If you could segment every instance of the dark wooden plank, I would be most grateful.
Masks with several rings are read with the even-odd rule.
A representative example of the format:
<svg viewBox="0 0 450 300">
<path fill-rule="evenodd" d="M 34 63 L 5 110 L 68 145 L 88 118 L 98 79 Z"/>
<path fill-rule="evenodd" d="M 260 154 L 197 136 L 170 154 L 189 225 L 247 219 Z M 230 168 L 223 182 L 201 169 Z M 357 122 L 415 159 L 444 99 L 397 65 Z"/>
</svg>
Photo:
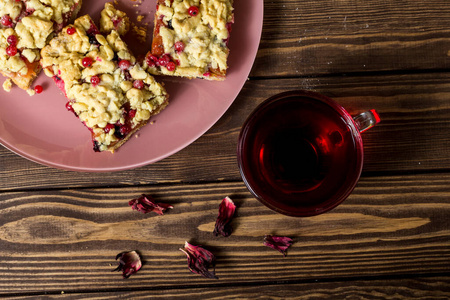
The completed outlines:
<svg viewBox="0 0 450 300">
<path fill-rule="evenodd" d="M 450 68 L 450 59 L 447 54 L 450 49 L 450 30 L 447 24 L 450 24 L 450 2 L 445 0 L 421 1 L 414 0 L 394 1 L 361 1 L 311 0 L 305 1 L 288 0 L 284 1 L 264 1 L 265 7 L 264 25 L 260 48 L 251 76 L 263 76 L 267 77 L 309 75 L 390 70 L 445 69 Z"/>
<path fill-rule="evenodd" d="M 293 218 L 274 213 L 255 200 L 241 182 L 141 187 L 30 192 L 4 192 L 0 196 L 0 293 L 74 291 L 102 289 L 130 289 L 148 287 L 165 289 L 183 286 L 190 287 L 212 284 L 237 284 L 292 280 L 320 280 L 374 276 L 445 274 L 450 272 L 450 173 L 403 176 L 369 177 L 361 180 L 354 192 L 344 204 L 329 213 L 309 218 Z M 185 242 L 203 245 L 217 256 L 217 274 L 220 280 L 208 280 L 188 272 L 185 255 L 178 250 Z M 234 232 L 229 238 L 214 237 L 212 233 L 220 201 L 228 194 L 238 206 L 237 214 L 233 222 Z M 139 273 L 127 280 L 122 280 L 120 273 L 110 272 L 117 265 L 113 258 L 120 252 L 134 249 L 141 252 L 146 264 Z M 159 201 L 173 204 L 175 208 L 163 216 L 132 211 L 127 202 L 141 193 L 150 193 Z M 265 234 L 289 236 L 295 240 L 286 257 L 262 244 Z"/>
<path fill-rule="evenodd" d="M 273 80 L 252 80 L 248 82 L 227 113 L 203 136 L 187 148 L 172 156 L 152 165 L 133 170 L 102 174 L 76 173 L 49 168 L 28 161 L 0 147 L 0 190 L 37 189 L 89 186 L 133 185 L 178 182 L 203 182 L 231 180 L 235 181 L 240 180 L 236 159 L 236 147 L 239 131 L 245 119 L 256 106 L 269 96 L 284 91 L 302 88 L 321 92 L 334 98 L 352 113 L 374 108 L 380 112 L 382 120 L 379 126 L 363 134 L 366 154 L 364 172 L 421 172 L 450 170 L 450 105 L 450 74 L 442 73 L 427 74 L 351 77 L 334 77 Z"/>
<path fill-rule="evenodd" d="M 450 298 L 450 277 L 438 277 L 426 278 L 420 277 L 411 279 L 369 280 L 363 280 L 289 284 L 282 284 L 246 286 L 219 286 L 207 288 L 173 289 L 168 290 L 154 289 L 144 291 L 110 292 L 105 291 L 94 293 L 76 293 L 72 294 L 62 291 L 60 295 L 47 295 L 47 299 L 94 299 L 98 300 L 129 299 L 240 299 L 353 299 L 438 299 L 446 300 Z M 36 296 L 22 296 L 13 299 L 35 299 Z"/>
</svg>

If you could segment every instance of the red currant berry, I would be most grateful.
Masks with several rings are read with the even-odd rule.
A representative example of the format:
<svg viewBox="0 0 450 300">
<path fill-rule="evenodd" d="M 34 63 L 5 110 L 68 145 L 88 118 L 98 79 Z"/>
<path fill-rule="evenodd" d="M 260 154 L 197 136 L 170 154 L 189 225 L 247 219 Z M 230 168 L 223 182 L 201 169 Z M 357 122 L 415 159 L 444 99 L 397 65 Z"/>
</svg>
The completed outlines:
<svg viewBox="0 0 450 300">
<path fill-rule="evenodd" d="M 144 87 L 144 82 L 141 80 L 135 80 L 133 83 L 133 87 L 140 90 L 141 89 Z"/>
<path fill-rule="evenodd" d="M 128 134 L 131 130 L 131 128 L 127 125 L 121 125 L 119 130 L 121 135 L 124 136 Z"/>
<path fill-rule="evenodd" d="M 150 67 L 155 67 L 156 64 L 158 60 L 159 59 L 155 56 L 150 54 L 146 56 L 146 64 Z"/>
<path fill-rule="evenodd" d="M 107 133 L 108 133 L 113 129 L 115 129 L 115 125 L 113 124 L 107 124 L 104 128 L 104 132 Z"/>
<path fill-rule="evenodd" d="M 75 114 L 75 112 L 72 106 L 72 104 L 69 100 L 69 102 L 67 102 L 65 106 L 67 110 Z"/>
<path fill-rule="evenodd" d="M 175 63 L 171 61 L 172 62 L 167 63 L 166 67 L 168 71 L 174 71 L 176 67 L 176 64 Z"/>
<path fill-rule="evenodd" d="M 36 85 L 34 89 L 37 94 L 39 94 L 43 92 L 43 87 L 40 85 Z"/>
<path fill-rule="evenodd" d="M 197 16 L 199 12 L 199 11 L 198 7 L 194 6 L 190 6 L 192 7 L 189 7 L 188 12 L 190 16 Z"/>
<path fill-rule="evenodd" d="M 119 63 L 119 68 L 123 70 L 128 70 L 130 68 L 131 64 L 129 60 L 120 60 Z"/>
<path fill-rule="evenodd" d="M 4 15 L 0 20 L 0 21 L 3 26 L 7 26 L 8 27 L 12 25 L 12 20 L 10 16 L 8 15 Z"/>
<path fill-rule="evenodd" d="M 171 60 L 169 55 L 165 54 L 161 56 L 158 60 L 157 64 L 160 66 L 166 66 Z"/>
<path fill-rule="evenodd" d="M 12 46 L 16 46 L 18 42 L 18 40 L 17 36 L 13 35 L 11 35 L 7 38 L 7 42 Z"/>
<path fill-rule="evenodd" d="M 87 68 L 88 67 L 92 66 L 93 61 L 92 58 L 88 57 L 84 57 L 86 58 L 83 58 L 81 64 L 82 62 L 82 66 Z"/>
<path fill-rule="evenodd" d="M 67 30 L 67 34 L 70 35 L 72 35 L 76 33 L 76 29 L 73 27 L 69 27 Z"/>
<path fill-rule="evenodd" d="M 91 80 L 91 84 L 94 86 L 96 86 L 100 83 L 100 79 L 99 76 L 95 75 L 93 77 L 92 75 L 90 82 Z"/>
<path fill-rule="evenodd" d="M 130 110 L 128 113 L 129 118 L 132 119 L 134 118 L 136 114 L 136 110 Z"/>
<path fill-rule="evenodd" d="M 184 51 L 185 45 L 182 41 L 179 41 L 175 43 L 174 46 L 175 50 L 177 53 L 182 52 Z"/>
<path fill-rule="evenodd" d="M 11 45 L 7 47 L 6 50 L 7 55 L 11 56 L 15 56 L 17 53 L 17 49 L 15 45 Z"/>
</svg>

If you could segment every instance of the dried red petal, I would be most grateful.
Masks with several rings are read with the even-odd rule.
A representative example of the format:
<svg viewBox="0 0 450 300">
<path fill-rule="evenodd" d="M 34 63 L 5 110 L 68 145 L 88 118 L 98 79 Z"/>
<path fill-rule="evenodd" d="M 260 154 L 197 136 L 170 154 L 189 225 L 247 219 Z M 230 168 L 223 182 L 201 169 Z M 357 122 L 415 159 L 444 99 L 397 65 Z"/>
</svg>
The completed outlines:
<svg viewBox="0 0 450 300">
<path fill-rule="evenodd" d="M 217 236 L 220 234 L 225 237 L 228 237 L 232 232 L 232 227 L 230 224 L 235 212 L 236 207 L 233 201 L 227 196 L 222 201 L 219 207 L 219 215 L 218 215 L 213 233 Z"/>
<path fill-rule="evenodd" d="M 179 249 L 187 255 L 188 266 L 191 272 L 196 273 L 194 274 L 199 274 L 207 278 L 214 279 L 219 279 L 215 274 L 215 256 L 209 251 L 205 249 L 200 246 L 196 246 L 192 245 L 185 241 L 184 249 L 181 248 Z M 210 266 L 214 270 L 209 271 Z"/>
<path fill-rule="evenodd" d="M 123 252 L 119 253 L 116 257 L 116 260 L 120 259 L 119 260 L 119 266 L 115 269 L 112 271 L 122 271 L 124 279 L 125 278 L 127 278 L 139 271 L 142 266 L 142 263 L 139 254 L 135 251 L 130 251 L 128 252 Z"/>
<path fill-rule="evenodd" d="M 174 206 L 168 204 L 162 203 L 156 203 L 152 197 L 148 195 L 142 194 L 140 197 L 129 201 L 129 205 L 132 206 L 132 209 L 139 211 L 145 214 L 150 212 L 154 212 L 160 215 L 164 215 L 162 214 L 168 209 L 172 209 L 173 207 Z"/>
<path fill-rule="evenodd" d="M 293 242 L 292 238 L 286 237 L 282 237 L 276 236 L 266 235 L 264 239 L 264 245 L 272 248 L 280 252 L 285 256 L 287 255 L 287 248 L 291 246 Z"/>
</svg>

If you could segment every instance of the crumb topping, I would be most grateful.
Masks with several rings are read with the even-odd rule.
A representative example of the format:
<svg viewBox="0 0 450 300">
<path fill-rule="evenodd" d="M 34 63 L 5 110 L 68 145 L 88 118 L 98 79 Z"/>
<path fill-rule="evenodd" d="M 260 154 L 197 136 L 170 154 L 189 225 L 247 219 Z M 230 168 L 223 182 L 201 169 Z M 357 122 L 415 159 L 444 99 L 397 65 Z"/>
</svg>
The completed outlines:
<svg viewBox="0 0 450 300">
<path fill-rule="evenodd" d="M 42 50 L 42 65 L 47 75 L 62 83 L 66 95 L 70 100 L 71 108 L 85 125 L 90 128 L 99 151 L 109 150 L 109 148 L 124 138 L 125 134 L 121 128 L 128 126 L 126 134 L 147 121 L 167 99 L 167 95 L 162 85 L 156 82 L 154 78 L 138 64 L 126 45 L 121 39 L 118 32 L 114 30 L 106 37 L 97 33 L 96 27 L 88 15 L 77 19 L 72 27 L 75 28 L 75 33 L 68 34 L 66 28 Z M 127 60 L 127 68 L 121 68 L 119 62 Z"/>
<path fill-rule="evenodd" d="M 17 35 L 19 39 L 17 46 L 19 48 L 24 48 L 39 49 L 44 47 L 49 36 L 53 31 L 53 24 L 51 21 L 47 21 L 38 17 L 32 16 L 28 16 L 30 17 L 25 17 L 16 25 L 15 30 Z M 37 27 L 40 30 L 36 30 Z"/>
<path fill-rule="evenodd" d="M 227 59 L 229 51 L 227 46 L 229 35 L 230 24 L 233 23 L 233 13 L 232 0 L 159 0 L 155 20 L 154 43 L 152 49 L 152 54 L 158 56 L 165 54 L 170 56 L 171 60 L 177 64 L 174 70 L 165 67 L 147 65 L 151 72 L 190 77 L 201 77 L 211 70 L 215 70 L 218 74 L 225 74 L 227 67 Z M 182 43 L 183 49 L 177 49 L 177 43 Z"/>
<path fill-rule="evenodd" d="M 130 21 L 128 17 L 125 12 L 116 9 L 112 3 L 106 3 L 104 8 L 101 13 L 100 24 L 100 31 L 105 34 L 109 34 L 112 30 L 116 30 L 121 36 L 125 35 L 130 29 Z"/>
<path fill-rule="evenodd" d="M 0 16 L 8 15 L 14 20 L 18 18 L 22 10 L 22 2 L 13 1 L 9 0 L 0 0 Z"/>
</svg>

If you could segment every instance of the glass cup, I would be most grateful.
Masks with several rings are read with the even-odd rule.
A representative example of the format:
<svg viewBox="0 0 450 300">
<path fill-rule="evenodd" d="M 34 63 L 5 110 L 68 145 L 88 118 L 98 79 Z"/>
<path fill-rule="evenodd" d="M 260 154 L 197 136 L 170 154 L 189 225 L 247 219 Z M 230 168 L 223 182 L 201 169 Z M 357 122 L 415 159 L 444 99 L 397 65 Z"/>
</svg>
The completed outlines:
<svg viewBox="0 0 450 300">
<path fill-rule="evenodd" d="M 341 106 L 328 97 L 314 92 L 300 90 L 282 93 L 267 99 L 254 110 L 245 122 L 239 135 L 237 154 L 240 173 L 249 191 L 261 202 L 273 210 L 286 215 L 301 217 L 317 215 L 329 211 L 344 201 L 351 193 L 360 177 L 363 164 L 363 145 L 360 133 L 375 125 L 380 121 L 379 116 L 374 109 L 353 117 Z"/>
</svg>

